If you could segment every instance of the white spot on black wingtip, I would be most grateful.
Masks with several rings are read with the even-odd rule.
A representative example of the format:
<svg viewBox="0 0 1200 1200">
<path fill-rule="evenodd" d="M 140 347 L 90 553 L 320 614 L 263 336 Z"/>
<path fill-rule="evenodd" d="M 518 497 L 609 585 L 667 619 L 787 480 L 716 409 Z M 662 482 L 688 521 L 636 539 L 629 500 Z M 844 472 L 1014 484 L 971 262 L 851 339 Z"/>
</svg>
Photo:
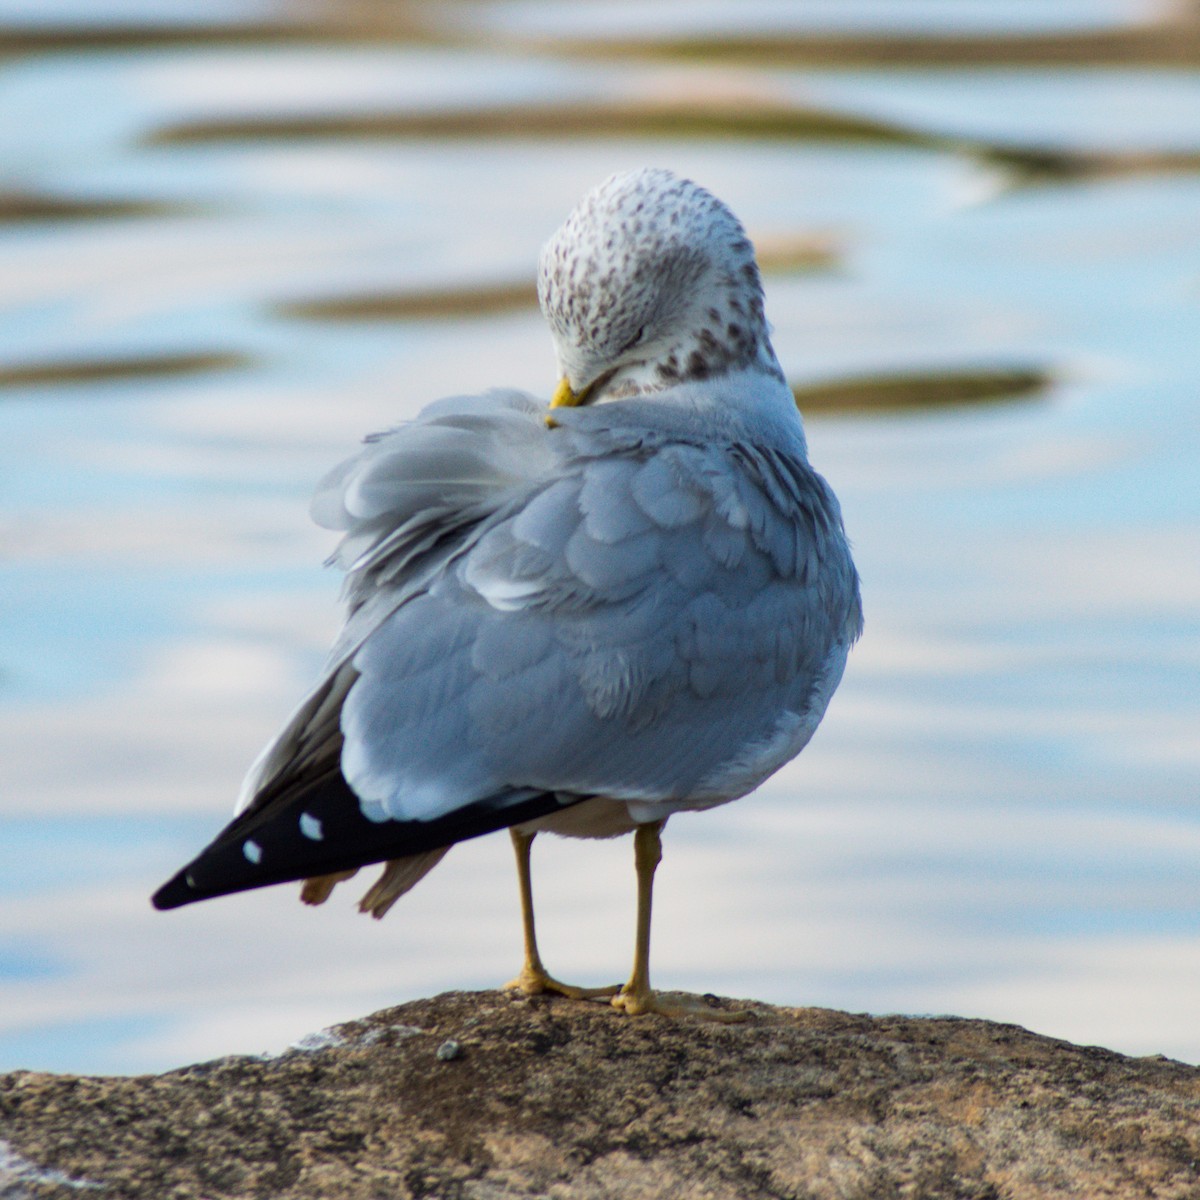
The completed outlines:
<svg viewBox="0 0 1200 1200">
<path fill-rule="evenodd" d="M 318 841 L 323 840 L 323 832 L 322 821 L 308 813 L 301 813 L 299 820 L 300 830 L 303 836 L 309 839 Z"/>
<path fill-rule="evenodd" d="M 243 845 L 243 852 L 246 859 L 252 864 L 257 865 L 262 861 L 262 848 L 258 843 L 251 839 L 247 839 Z"/>
</svg>

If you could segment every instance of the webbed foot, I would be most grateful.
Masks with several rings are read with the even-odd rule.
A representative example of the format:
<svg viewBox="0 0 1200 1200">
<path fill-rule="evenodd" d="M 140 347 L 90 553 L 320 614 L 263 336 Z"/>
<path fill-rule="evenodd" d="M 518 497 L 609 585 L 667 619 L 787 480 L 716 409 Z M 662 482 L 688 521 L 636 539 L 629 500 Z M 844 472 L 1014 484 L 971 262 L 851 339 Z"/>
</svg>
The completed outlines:
<svg viewBox="0 0 1200 1200">
<path fill-rule="evenodd" d="M 620 991 L 620 985 L 616 984 L 608 986 L 589 988 L 566 984 L 552 977 L 539 965 L 533 965 L 526 963 L 517 977 L 504 985 L 505 990 L 519 991 L 529 996 L 551 993 L 575 1000 L 605 999 L 612 998 Z"/>
<path fill-rule="evenodd" d="M 653 1013 L 674 1019 L 695 1018 L 725 1024 L 741 1023 L 749 1019 L 749 1013 L 745 1011 L 731 1011 L 715 1007 L 705 997 L 684 993 L 658 992 L 648 987 L 638 987 L 627 984 L 611 999 L 612 1005 L 632 1017 Z"/>
</svg>

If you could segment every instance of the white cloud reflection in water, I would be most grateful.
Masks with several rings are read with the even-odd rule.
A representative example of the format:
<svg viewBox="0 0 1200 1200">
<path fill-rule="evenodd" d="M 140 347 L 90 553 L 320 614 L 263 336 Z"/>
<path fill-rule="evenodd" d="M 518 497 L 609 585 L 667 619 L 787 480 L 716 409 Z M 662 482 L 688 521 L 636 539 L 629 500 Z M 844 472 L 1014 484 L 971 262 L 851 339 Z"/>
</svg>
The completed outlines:
<svg viewBox="0 0 1200 1200">
<path fill-rule="evenodd" d="M 768 281 L 781 358 L 796 379 L 935 366 L 1046 364 L 1061 380 L 1045 400 L 991 409 L 809 421 L 813 460 L 840 492 L 864 579 L 869 628 L 816 742 L 751 800 L 671 823 L 656 905 L 655 966 L 661 983 L 790 1003 L 987 1016 L 1079 1041 L 1200 1060 L 1194 1003 L 1200 990 L 1200 735 L 1200 425 L 1194 400 L 1200 289 L 1200 179 L 1167 175 L 1028 191 L 968 204 L 987 172 L 949 154 L 868 146 L 666 143 L 376 143 L 135 150 L 120 135 L 104 153 L 31 164 L 32 183 L 179 198 L 196 189 L 229 207 L 164 218 L 8 228 L 0 240 L 0 288 L 12 320 L 0 334 L 4 362 L 166 349 L 244 349 L 258 364 L 209 377 L 11 391 L 0 406 L 0 588 L 9 604 L 0 638 L 0 815 L 0 1066 L 124 1072 L 282 1047 L 311 1029 L 446 987 L 489 987 L 513 974 L 519 950 L 515 890 L 506 838 L 463 845 L 380 925 L 357 916 L 351 891 L 311 912 L 285 887 L 156 915 L 147 894 L 223 823 L 244 768 L 314 675 L 334 626 L 336 580 L 318 566 L 330 543 L 305 517 L 311 483 L 367 430 L 397 422 L 434 396 L 506 382 L 548 392 L 554 374 L 548 339 L 535 314 L 377 325 L 302 324 L 269 314 L 278 300 L 436 281 L 517 278 L 581 191 L 611 170 L 653 160 L 692 175 L 726 198 L 753 229 L 832 232 L 846 256 L 836 273 Z M 633 893 L 630 845 L 543 840 L 534 853 L 547 959 L 562 976 L 602 982 L 623 976 L 631 950 Z M 204 50 L 172 99 L 168 72 L 101 55 L 125 129 L 203 104 Z M 467 87 L 480 57 L 447 53 L 438 68 Z M 59 61 L 31 59 L 21 67 L 26 99 Z M 1060 77 L 1083 109 L 1094 77 Z M 322 53 L 277 60 L 320 76 Z M 529 89 L 558 85 L 531 59 Z M 386 75 L 386 53 L 369 52 L 367 77 Z M 344 82 L 348 51 L 338 50 L 331 71 Z M 868 98 L 890 117 L 886 87 Z"/>
<path fill-rule="evenodd" d="M 469 20 L 481 20 L 499 30 L 564 37 L 652 39 L 686 35 L 707 37 L 744 36 L 785 31 L 822 33 L 965 34 L 1031 33 L 1120 26 L 1144 20 L 1164 7 L 1162 0 L 1057 0 L 1051 5 L 1038 0 L 895 0 L 740 0 L 735 6 L 724 0 L 691 0 L 685 5 L 675 0 L 580 0 L 570 5 L 542 3 L 536 0 L 502 0 L 469 9 Z"/>
</svg>

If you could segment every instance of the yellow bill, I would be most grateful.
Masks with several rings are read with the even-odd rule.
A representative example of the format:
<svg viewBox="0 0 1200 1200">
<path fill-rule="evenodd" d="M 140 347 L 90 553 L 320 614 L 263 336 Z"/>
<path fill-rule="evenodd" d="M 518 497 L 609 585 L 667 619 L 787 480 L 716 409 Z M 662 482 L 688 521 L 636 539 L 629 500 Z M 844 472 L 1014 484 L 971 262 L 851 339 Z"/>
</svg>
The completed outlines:
<svg viewBox="0 0 1200 1200">
<path fill-rule="evenodd" d="M 560 379 L 553 394 L 550 405 L 551 409 L 561 407 L 573 407 L 581 404 L 587 392 L 586 388 L 579 393 L 573 392 L 568 378 L 565 376 Z"/>
</svg>

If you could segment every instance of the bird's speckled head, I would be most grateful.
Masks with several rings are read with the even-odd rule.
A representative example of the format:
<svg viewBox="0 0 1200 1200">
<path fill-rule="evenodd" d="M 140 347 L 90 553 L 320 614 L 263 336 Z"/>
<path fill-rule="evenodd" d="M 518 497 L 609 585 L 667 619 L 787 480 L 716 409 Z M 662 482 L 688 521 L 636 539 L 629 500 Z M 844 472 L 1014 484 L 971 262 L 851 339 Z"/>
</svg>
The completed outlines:
<svg viewBox="0 0 1200 1200">
<path fill-rule="evenodd" d="M 583 393 L 589 403 L 658 391 L 682 382 L 713 378 L 735 370 L 756 369 L 782 380 L 763 312 L 763 291 L 753 248 L 738 220 L 722 202 L 699 186 L 662 169 L 643 169 L 613 176 L 586 195 L 541 252 L 538 283 L 539 300 L 554 337 L 560 371 L 575 397 Z"/>
</svg>

